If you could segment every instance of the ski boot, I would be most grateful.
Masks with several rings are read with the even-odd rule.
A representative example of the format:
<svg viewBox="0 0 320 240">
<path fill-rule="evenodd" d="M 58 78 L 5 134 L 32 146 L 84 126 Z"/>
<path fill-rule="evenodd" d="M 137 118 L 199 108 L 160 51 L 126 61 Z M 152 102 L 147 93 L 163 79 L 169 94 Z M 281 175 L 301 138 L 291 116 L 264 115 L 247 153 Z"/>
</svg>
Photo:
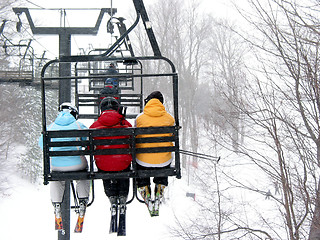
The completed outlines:
<svg viewBox="0 0 320 240">
<path fill-rule="evenodd" d="M 119 214 L 125 214 L 126 212 L 126 203 L 127 197 L 125 196 L 120 196 L 119 199 Z"/>
<path fill-rule="evenodd" d="M 142 186 L 144 187 L 139 187 L 138 190 L 141 196 L 146 203 L 151 200 L 150 187 L 151 186 Z"/>
<path fill-rule="evenodd" d="M 84 198 L 83 199 L 79 199 L 79 215 L 80 217 L 84 217 L 86 210 L 86 208 L 88 203 L 88 199 Z"/>
<path fill-rule="evenodd" d="M 74 231 L 76 233 L 81 233 L 83 228 L 84 218 L 86 210 L 87 205 L 88 203 L 88 199 L 84 198 L 83 199 L 79 199 L 79 213 L 78 218 Z"/>
<path fill-rule="evenodd" d="M 156 198 L 158 196 L 161 200 L 163 197 L 164 190 L 166 186 L 161 184 L 157 184 L 155 187 L 155 194 Z"/>
<path fill-rule="evenodd" d="M 111 219 L 110 224 L 109 233 L 112 233 L 117 232 L 118 229 L 117 228 L 118 209 L 118 198 L 115 196 L 110 196 L 109 198 L 111 206 L 110 208 L 111 214 Z"/>
<path fill-rule="evenodd" d="M 163 196 L 164 190 L 166 186 L 161 184 L 157 184 L 155 187 L 155 199 L 154 203 L 153 216 L 159 216 L 159 207 L 163 198 Z"/>
<path fill-rule="evenodd" d="M 150 214 L 152 217 L 153 209 L 153 203 L 151 199 L 150 188 L 149 184 L 148 186 L 139 187 L 138 190 L 145 203 L 146 204 Z"/>
<path fill-rule="evenodd" d="M 126 236 L 126 203 L 127 197 L 125 196 L 120 196 L 119 199 L 119 220 L 118 231 L 117 235 L 120 236 Z"/>
<path fill-rule="evenodd" d="M 62 214 L 61 211 L 61 203 L 59 203 L 55 202 L 57 203 L 52 203 L 54 207 L 55 221 L 55 230 L 63 230 Z"/>
</svg>

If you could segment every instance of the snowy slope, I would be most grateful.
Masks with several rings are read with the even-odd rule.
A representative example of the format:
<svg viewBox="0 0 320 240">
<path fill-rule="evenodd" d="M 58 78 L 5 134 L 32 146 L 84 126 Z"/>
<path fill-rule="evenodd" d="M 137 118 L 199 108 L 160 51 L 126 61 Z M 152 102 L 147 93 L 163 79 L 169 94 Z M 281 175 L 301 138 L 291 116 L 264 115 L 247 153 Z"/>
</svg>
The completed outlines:
<svg viewBox="0 0 320 240">
<path fill-rule="evenodd" d="M 135 239 L 144 240 L 151 239 L 155 240 L 162 239 L 173 239 L 170 228 L 175 226 L 175 216 L 182 216 L 190 211 L 194 203 L 193 199 L 186 197 L 185 182 L 183 179 L 179 180 L 172 177 L 171 176 L 169 186 L 165 195 L 167 199 L 160 209 L 160 216 L 151 218 L 144 204 L 140 203 L 136 200 L 129 204 L 127 210 L 127 237 L 117 237 L 116 234 L 109 234 L 109 222 L 110 216 L 109 209 L 110 205 L 104 193 L 101 180 L 95 180 L 95 202 L 88 208 L 84 224 L 84 229 L 82 233 L 71 233 L 70 239 L 75 240 L 93 239 L 97 240 L 104 239 Z M 58 239 L 57 233 L 54 229 L 54 221 L 53 208 L 50 201 L 49 194 L 49 186 L 39 185 L 35 186 L 14 176 L 14 186 L 9 197 L 0 199 L 0 211 L 1 215 L 0 222 L 1 230 L 0 235 L 0 239 L 5 240 L 29 239 L 38 240 L 53 240 Z M 76 214 L 71 210 L 71 230 L 73 230 L 76 220 Z"/>
</svg>

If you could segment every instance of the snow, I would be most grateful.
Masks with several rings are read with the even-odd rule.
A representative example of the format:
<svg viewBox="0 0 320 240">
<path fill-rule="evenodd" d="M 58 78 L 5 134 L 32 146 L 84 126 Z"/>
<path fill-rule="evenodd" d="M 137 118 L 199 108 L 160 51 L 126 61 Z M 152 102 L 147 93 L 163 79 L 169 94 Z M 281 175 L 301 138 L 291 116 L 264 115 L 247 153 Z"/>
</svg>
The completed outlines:
<svg viewBox="0 0 320 240">
<path fill-rule="evenodd" d="M 189 212 L 194 204 L 194 200 L 190 197 L 186 197 L 186 190 L 185 181 L 170 177 L 169 180 L 169 185 L 165 194 L 165 201 L 160 207 L 160 216 L 151 218 L 145 205 L 135 200 L 127 206 L 127 237 L 119 237 L 115 234 L 109 234 L 110 207 L 109 202 L 103 191 L 102 180 L 95 180 L 95 199 L 93 203 L 87 210 L 84 225 L 83 233 L 72 233 L 76 222 L 76 214 L 72 209 L 70 214 L 71 218 L 70 226 L 71 230 L 70 239 L 75 240 L 93 239 L 97 240 L 104 239 L 135 239 L 144 240 L 173 239 L 170 229 L 175 226 L 175 217 L 185 213 Z M 30 239 L 37 240 L 51 240 L 58 239 L 58 235 L 54 228 L 54 219 L 53 208 L 50 201 L 50 196 L 49 185 L 42 185 L 32 184 L 16 176 L 12 176 L 11 180 L 14 184 L 10 191 L 10 196 L 0 199 L 0 211 L 1 215 L 0 222 L 1 229 L 0 238 L 4 240 Z"/>
</svg>

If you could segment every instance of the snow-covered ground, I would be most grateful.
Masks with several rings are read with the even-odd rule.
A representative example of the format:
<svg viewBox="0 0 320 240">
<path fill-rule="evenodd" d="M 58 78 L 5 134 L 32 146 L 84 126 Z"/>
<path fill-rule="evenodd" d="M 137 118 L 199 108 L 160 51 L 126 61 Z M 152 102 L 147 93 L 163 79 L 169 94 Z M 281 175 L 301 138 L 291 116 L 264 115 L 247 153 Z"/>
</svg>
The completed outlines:
<svg viewBox="0 0 320 240">
<path fill-rule="evenodd" d="M 81 233 L 73 233 L 73 229 L 76 222 L 76 213 L 71 209 L 71 232 L 70 239 L 75 240 L 93 239 L 97 240 L 104 239 L 125 239 L 154 240 L 173 239 L 170 228 L 175 226 L 175 216 L 180 217 L 189 212 L 195 204 L 192 198 L 186 197 L 187 187 L 184 179 L 179 180 L 170 176 L 169 181 L 169 187 L 165 195 L 165 201 L 160 210 L 160 216 L 151 218 L 145 205 L 135 200 L 127 206 L 127 237 L 117 237 L 116 234 L 109 234 L 110 207 L 108 199 L 104 194 L 101 180 L 95 180 L 95 199 L 93 204 L 87 210 L 83 232 Z M 14 184 L 10 191 L 10 196 L 0 199 L 0 211 L 1 215 L 0 220 L 0 240 L 6 240 L 29 239 L 36 240 L 53 240 L 58 239 L 57 233 L 54 229 L 54 221 L 53 208 L 50 201 L 49 190 L 49 186 L 31 184 L 17 177 L 13 176 L 11 178 Z"/>
</svg>

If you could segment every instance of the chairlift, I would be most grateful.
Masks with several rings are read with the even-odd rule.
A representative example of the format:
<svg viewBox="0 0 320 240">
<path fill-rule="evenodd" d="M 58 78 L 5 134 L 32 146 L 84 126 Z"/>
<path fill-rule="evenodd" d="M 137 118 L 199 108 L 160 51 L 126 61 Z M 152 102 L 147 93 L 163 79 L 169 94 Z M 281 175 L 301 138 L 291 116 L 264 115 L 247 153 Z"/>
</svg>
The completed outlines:
<svg viewBox="0 0 320 240">
<path fill-rule="evenodd" d="M 93 76 L 78 76 L 44 77 L 45 70 L 52 64 L 57 62 L 61 63 L 61 60 L 54 60 L 47 63 L 44 67 L 41 74 L 42 96 L 43 131 L 44 141 L 44 181 L 46 185 L 50 181 L 63 180 L 92 179 L 107 178 L 128 177 L 133 178 L 142 177 L 169 176 L 174 176 L 181 177 L 180 170 L 179 143 L 178 130 L 180 129 L 178 117 L 178 109 L 175 102 L 174 115 L 176 125 L 172 127 L 134 128 L 126 129 L 97 129 L 81 130 L 55 131 L 47 130 L 46 115 L 46 100 L 45 81 L 62 81 L 66 79 L 74 79 L 76 83 L 80 79 L 89 79 Z M 175 152 L 175 166 L 167 171 L 158 171 L 157 173 L 153 171 L 141 172 L 135 168 L 135 154 L 142 152 Z M 127 173 L 115 173 L 109 174 L 94 172 L 94 155 L 103 155 L 106 154 L 132 154 L 133 158 L 133 167 L 131 172 Z M 53 173 L 50 170 L 50 157 L 55 156 L 71 156 L 86 155 L 90 156 L 90 170 L 86 173 L 65 173 L 61 172 Z M 129 135 L 131 148 L 127 149 L 98 150 L 94 150 L 96 145 L 101 145 L 101 142 L 94 140 L 94 136 L 103 136 L 104 133 L 107 136 L 112 136 Z M 82 94 L 77 93 L 76 97 L 79 111 L 79 118 L 92 119 L 96 119 L 98 114 L 86 115 L 81 113 L 81 107 L 86 106 L 98 107 L 99 101 L 99 94 Z M 135 118 L 142 110 L 142 93 L 135 94 L 119 93 L 120 104 L 129 108 L 134 107 L 139 109 L 138 113 L 131 114 L 126 118 Z M 177 101 L 177 83 L 178 77 L 174 67 L 172 73 L 152 74 L 122 74 L 121 77 L 130 77 L 142 79 L 148 77 L 161 78 L 165 76 L 172 77 L 174 101 Z M 174 142 L 174 147 L 166 148 L 142 149 L 135 148 L 135 144 L 140 141 L 157 142 Z M 54 151 L 50 149 L 57 146 L 81 146 L 84 150 L 68 152 Z M 172 137 L 167 137 L 142 139 L 136 138 L 139 134 L 155 134 L 160 132 L 172 134 Z M 84 137 L 88 139 L 87 141 L 63 142 L 52 141 L 53 138 L 63 138 L 65 137 Z M 136 57 L 135 60 L 140 61 L 147 60 L 164 59 L 161 57 Z M 110 145 L 116 145 L 120 142 L 113 141 L 103 143 Z M 78 100 L 83 96 L 88 97 L 84 100 Z M 103 56 L 101 61 L 106 61 Z M 116 61 L 121 59 L 112 59 Z M 81 63 L 81 60 L 76 61 Z"/>
<path fill-rule="evenodd" d="M 127 36 L 138 23 L 141 18 L 145 26 L 147 27 L 148 18 L 142 0 L 133 0 L 137 15 L 136 20 L 130 28 L 108 49 L 104 53 L 97 55 L 64 56 L 59 59 L 51 60 L 44 65 L 41 72 L 42 120 L 43 146 L 44 183 L 45 185 L 52 181 L 94 180 L 99 179 L 122 178 L 133 178 L 133 195 L 128 203 L 132 201 L 134 197 L 141 201 L 137 196 L 137 191 L 135 182 L 135 178 L 146 177 L 174 176 L 181 179 L 179 140 L 179 132 L 178 103 L 178 76 L 174 64 L 167 58 L 162 56 L 155 38 L 152 28 L 146 27 L 147 34 L 155 56 L 131 56 L 125 57 L 121 56 L 115 57 L 109 55 L 118 47 L 120 42 Z M 79 110 L 79 118 L 88 119 L 97 119 L 98 113 L 90 114 L 82 114 L 81 107 L 90 107 L 97 108 L 99 103 L 99 94 L 95 93 L 79 93 L 79 82 L 83 80 L 107 78 L 105 77 L 117 77 L 125 80 L 132 79 L 132 86 L 123 89 L 127 92 L 119 93 L 120 104 L 138 111 L 126 116 L 129 118 L 134 118 L 143 110 L 143 82 L 151 77 L 159 82 L 164 78 L 172 78 L 173 115 L 175 120 L 175 126 L 167 127 L 131 128 L 109 129 L 98 129 L 64 130 L 57 131 L 47 130 L 46 100 L 47 96 L 46 86 L 48 82 L 75 81 L 74 90 L 75 104 Z M 95 170 L 94 161 L 94 155 L 110 155 L 113 154 L 132 154 L 132 166 L 130 172 L 99 172 Z M 174 162 L 168 169 L 150 170 L 138 170 L 135 158 L 137 153 L 155 153 L 157 152 L 172 152 L 174 155 Z M 54 156 L 78 156 L 83 155 L 88 156 L 89 160 L 89 168 L 87 172 L 52 172 L 50 166 L 50 158 Z M 126 67 L 130 66 L 129 70 L 127 68 L 115 75 L 99 74 L 93 75 L 91 69 L 84 70 L 80 66 L 86 65 L 92 66 L 111 61 L 116 62 Z M 69 65 L 75 70 L 69 75 L 64 75 L 60 73 L 60 77 L 50 76 L 47 70 L 62 64 Z M 164 73 L 144 73 L 144 66 L 151 62 L 157 62 L 167 65 L 168 72 Z M 143 148 L 136 148 L 136 143 L 158 143 L 160 142 L 173 142 L 175 146 L 169 147 Z M 106 144 L 111 145 L 128 144 L 132 147 L 128 149 L 96 149 L 97 146 Z M 81 150 L 69 151 L 55 151 L 52 147 L 64 147 L 67 146 L 79 146 Z M 138 138 L 137 135 L 152 134 L 157 134 L 159 133 L 165 133 L 168 137 L 160 137 Z M 124 135 L 129 136 L 129 138 L 121 139 L 111 139 L 97 140 L 96 137 L 111 136 L 121 136 Z M 66 137 L 70 137 L 80 139 L 84 137 L 86 141 L 62 141 Z M 136 93 L 135 88 L 138 83 L 141 92 Z"/>
</svg>

